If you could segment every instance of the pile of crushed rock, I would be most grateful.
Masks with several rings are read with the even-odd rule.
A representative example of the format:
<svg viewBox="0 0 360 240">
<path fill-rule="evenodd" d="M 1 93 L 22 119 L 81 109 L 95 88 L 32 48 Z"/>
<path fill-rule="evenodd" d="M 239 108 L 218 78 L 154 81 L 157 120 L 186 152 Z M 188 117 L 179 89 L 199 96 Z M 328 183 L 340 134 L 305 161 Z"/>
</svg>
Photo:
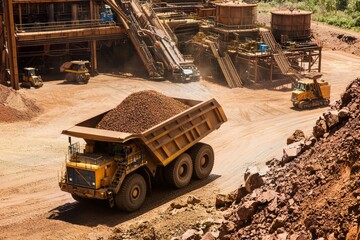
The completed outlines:
<svg viewBox="0 0 360 240">
<path fill-rule="evenodd" d="M 97 128 L 116 131 L 132 133 L 140 133 L 186 110 L 186 109 L 190 107 L 177 100 L 152 90 L 147 90 L 134 93 L 130 95 L 125 99 L 114 109 L 107 113 L 99 123 L 98 122 Z"/>
<path fill-rule="evenodd" d="M 8 123 L 20 121 L 26 121 L 38 115 L 42 110 L 36 105 L 34 101 L 23 96 L 18 92 L 8 87 L 4 86 L 0 84 L 0 122 L 6 122 Z"/>
</svg>

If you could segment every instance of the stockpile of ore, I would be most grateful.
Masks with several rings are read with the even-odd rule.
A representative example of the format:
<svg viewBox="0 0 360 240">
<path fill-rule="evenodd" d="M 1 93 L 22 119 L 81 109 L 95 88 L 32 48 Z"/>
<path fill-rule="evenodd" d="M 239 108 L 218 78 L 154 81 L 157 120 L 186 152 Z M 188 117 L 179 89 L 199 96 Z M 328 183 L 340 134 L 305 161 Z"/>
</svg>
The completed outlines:
<svg viewBox="0 0 360 240">
<path fill-rule="evenodd" d="M 34 117 L 38 115 L 41 111 L 39 107 L 31 100 L 26 98 L 19 93 L 12 89 L 7 87 L 0 84 L 0 122 L 9 122 L 24 121 L 29 120 Z"/>
<path fill-rule="evenodd" d="M 125 99 L 114 109 L 107 113 L 99 123 L 98 122 L 97 128 L 116 131 L 132 133 L 140 133 L 186 110 L 189 106 L 155 91 L 147 90 L 149 91 L 143 91 L 131 94 Z"/>
<path fill-rule="evenodd" d="M 223 207 L 225 220 L 220 230 L 220 239 L 285 239 L 299 240 L 312 239 L 329 239 L 360 240 L 360 234 L 360 84 L 360 79 L 355 79 L 347 88 L 340 100 L 317 121 L 313 131 L 314 136 L 304 140 L 301 144 L 298 156 L 290 160 L 287 155 L 280 160 L 274 159 L 268 162 L 270 169 L 266 175 L 259 181 L 254 181 L 257 189 L 249 189 L 247 185 L 228 195 L 228 199 L 234 199 L 231 203 Z"/>
</svg>

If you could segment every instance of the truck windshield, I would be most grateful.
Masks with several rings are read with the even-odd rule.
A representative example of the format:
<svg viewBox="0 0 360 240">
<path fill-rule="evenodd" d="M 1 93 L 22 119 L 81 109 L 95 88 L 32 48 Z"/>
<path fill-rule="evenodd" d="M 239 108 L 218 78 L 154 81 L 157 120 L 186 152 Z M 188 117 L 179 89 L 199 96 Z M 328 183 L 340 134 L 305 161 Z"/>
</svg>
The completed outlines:
<svg viewBox="0 0 360 240">
<path fill-rule="evenodd" d="M 297 90 L 303 91 L 307 91 L 306 90 L 305 84 L 301 83 L 299 83 L 297 87 Z"/>
</svg>

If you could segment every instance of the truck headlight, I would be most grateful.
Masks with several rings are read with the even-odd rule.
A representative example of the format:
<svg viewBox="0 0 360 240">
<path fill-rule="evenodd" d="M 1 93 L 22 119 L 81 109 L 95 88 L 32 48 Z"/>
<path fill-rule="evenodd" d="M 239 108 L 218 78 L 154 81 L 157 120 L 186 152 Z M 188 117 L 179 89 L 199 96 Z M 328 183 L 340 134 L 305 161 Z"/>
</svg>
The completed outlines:
<svg viewBox="0 0 360 240">
<path fill-rule="evenodd" d="M 72 182 L 72 178 L 69 178 L 69 181 Z"/>
<path fill-rule="evenodd" d="M 95 186 L 95 182 L 92 182 L 92 185 Z"/>
</svg>

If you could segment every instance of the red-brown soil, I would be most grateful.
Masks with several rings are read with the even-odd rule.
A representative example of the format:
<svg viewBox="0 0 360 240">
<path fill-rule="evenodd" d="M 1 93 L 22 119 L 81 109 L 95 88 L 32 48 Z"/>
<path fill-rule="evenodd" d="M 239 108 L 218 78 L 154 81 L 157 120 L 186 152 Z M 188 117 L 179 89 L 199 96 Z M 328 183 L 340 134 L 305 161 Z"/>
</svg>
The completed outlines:
<svg viewBox="0 0 360 240">
<path fill-rule="evenodd" d="M 168 119 L 185 110 L 190 107 L 170 97 L 169 97 L 152 90 L 150 91 L 141 91 L 130 95 L 115 108 L 106 114 L 97 126 L 97 128 L 130 133 L 140 133 Z"/>
<path fill-rule="evenodd" d="M 39 107 L 35 103 L 33 100 L 29 99 L 12 89 L 7 87 L 0 84 L 0 122 L 7 122 L 26 121 L 38 115 L 41 111 Z"/>
</svg>

